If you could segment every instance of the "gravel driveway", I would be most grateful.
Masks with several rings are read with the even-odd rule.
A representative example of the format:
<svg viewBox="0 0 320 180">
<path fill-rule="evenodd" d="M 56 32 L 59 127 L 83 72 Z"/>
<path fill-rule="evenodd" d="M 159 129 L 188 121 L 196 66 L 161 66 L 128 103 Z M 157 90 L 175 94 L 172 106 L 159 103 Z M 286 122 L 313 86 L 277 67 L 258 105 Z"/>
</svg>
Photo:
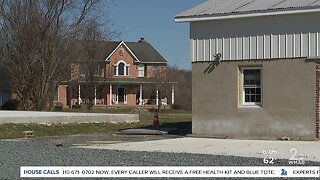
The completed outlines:
<svg viewBox="0 0 320 180">
<path fill-rule="evenodd" d="M 0 141 L 0 179 L 19 179 L 20 175 L 20 166 L 265 166 L 261 159 L 253 158 L 247 158 L 228 156 L 204 155 L 167 153 L 153 152 L 134 152 L 124 151 L 102 150 L 70 148 L 72 143 L 83 143 L 86 139 L 86 138 L 91 140 L 99 135 L 89 135 L 76 138 L 74 136 L 62 138 L 39 138 L 28 140 Z M 126 139 L 139 141 L 144 140 L 167 138 L 175 138 L 171 136 L 166 137 L 160 136 L 136 136 L 125 137 L 119 136 L 105 136 L 101 135 L 100 140 L 103 136 L 106 139 L 118 141 L 122 141 Z M 275 163 L 276 166 L 287 165 L 286 161 L 277 160 Z M 316 166 L 320 166 L 320 163 L 310 162 L 305 165 Z M 56 146 L 57 142 L 62 142 L 63 146 Z"/>
</svg>

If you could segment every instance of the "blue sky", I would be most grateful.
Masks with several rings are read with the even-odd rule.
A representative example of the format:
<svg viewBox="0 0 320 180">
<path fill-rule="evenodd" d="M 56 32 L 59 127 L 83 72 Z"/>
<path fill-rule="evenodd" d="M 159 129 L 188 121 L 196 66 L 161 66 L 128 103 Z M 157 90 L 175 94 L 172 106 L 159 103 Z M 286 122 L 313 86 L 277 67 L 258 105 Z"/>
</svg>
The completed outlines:
<svg viewBox="0 0 320 180">
<path fill-rule="evenodd" d="M 120 40 L 127 41 L 137 41 L 142 37 L 143 37 L 156 48 L 161 55 L 167 60 L 169 65 L 172 66 L 176 65 L 178 68 L 185 69 L 191 69 L 190 55 L 189 50 L 189 23 L 174 23 L 174 16 L 188 9 L 207 1 L 205 0 L 115 0 L 115 5 L 111 5 L 109 11 L 111 19 L 114 21 L 115 25 L 122 29 L 122 35 L 120 36 Z"/>
</svg>

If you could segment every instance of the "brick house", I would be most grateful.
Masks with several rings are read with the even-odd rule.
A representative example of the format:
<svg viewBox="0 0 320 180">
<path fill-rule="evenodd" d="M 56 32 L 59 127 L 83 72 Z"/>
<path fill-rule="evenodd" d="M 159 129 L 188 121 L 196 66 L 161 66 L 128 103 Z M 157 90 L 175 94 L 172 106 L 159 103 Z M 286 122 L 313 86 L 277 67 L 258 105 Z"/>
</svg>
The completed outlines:
<svg viewBox="0 0 320 180">
<path fill-rule="evenodd" d="M 190 34 L 192 69 L 192 133 L 196 135 L 202 135 L 243 139 L 275 139 L 283 137 L 306 140 L 312 140 L 319 139 L 319 118 L 320 38 L 320 2 L 311 0 L 274 0 L 270 1 L 260 0 L 211 0 L 175 16 L 175 22 L 190 22 Z"/>
<path fill-rule="evenodd" d="M 162 78 L 166 69 L 166 61 L 149 43 L 142 38 L 137 42 L 101 42 L 99 47 L 102 48 L 102 52 L 99 56 L 98 74 L 99 78 L 98 83 L 100 87 L 96 87 L 95 94 L 94 105 L 101 107 L 130 107 L 152 105 L 156 106 L 160 103 L 163 105 L 169 105 L 167 97 L 162 97 L 160 100 L 159 93 L 160 89 L 156 88 L 160 84 L 170 84 L 171 97 L 170 95 L 171 103 L 174 103 L 174 83 L 167 82 Z M 81 80 L 85 75 L 81 63 L 75 63 L 72 65 L 71 80 L 66 82 L 65 82 L 59 86 L 56 100 L 62 103 L 64 107 L 72 107 L 73 105 L 86 103 L 86 99 L 84 91 L 86 84 Z M 150 87 L 154 93 L 150 96 L 150 92 L 144 91 L 145 87 L 150 91 Z"/>
</svg>

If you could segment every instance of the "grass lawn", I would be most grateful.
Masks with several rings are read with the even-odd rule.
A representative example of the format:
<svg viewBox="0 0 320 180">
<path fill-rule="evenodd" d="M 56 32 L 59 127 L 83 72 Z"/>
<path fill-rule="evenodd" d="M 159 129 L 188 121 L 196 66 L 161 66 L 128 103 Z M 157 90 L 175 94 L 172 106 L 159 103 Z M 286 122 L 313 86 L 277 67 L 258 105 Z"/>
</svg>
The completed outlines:
<svg viewBox="0 0 320 180">
<path fill-rule="evenodd" d="M 48 126 L 49 125 L 29 124 L 6 124 L 0 125 L 0 139 L 6 139 L 21 138 L 25 137 L 23 131 L 34 131 L 35 137 L 48 136 L 70 135 L 75 134 L 107 133 L 116 132 L 120 130 L 130 128 L 134 128 L 151 127 L 153 119 L 154 113 L 148 110 L 142 110 L 137 112 L 132 109 L 111 109 L 109 110 L 93 110 L 93 113 L 115 113 L 119 114 L 130 113 L 139 113 L 140 117 L 140 122 L 132 124 L 126 123 L 115 124 L 107 123 L 99 123 L 77 124 L 55 124 Z M 191 126 L 191 111 L 175 110 L 162 110 L 159 114 L 160 121 L 161 127 L 169 127 L 186 128 Z M 67 109 L 63 111 L 74 112 L 86 112 L 82 109 Z"/>
</svg>

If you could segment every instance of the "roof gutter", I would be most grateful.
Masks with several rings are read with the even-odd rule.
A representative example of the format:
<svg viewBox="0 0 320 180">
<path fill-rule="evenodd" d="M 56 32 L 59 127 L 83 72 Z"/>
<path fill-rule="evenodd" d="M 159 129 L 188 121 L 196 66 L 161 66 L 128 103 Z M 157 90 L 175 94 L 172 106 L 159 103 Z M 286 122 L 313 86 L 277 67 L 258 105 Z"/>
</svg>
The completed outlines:
<svg viewBox="0 0 320 180">
<path fill-rule="evenodd" d="M 175 18 L 175 22 L 179 23 L 184 22 L 203 21 L 212 20 L 233 19 L 241 18 L 258 17 L 265 16 L 284 15 L 294 14 L 313 13 L 320 12 L 320 9 L 310 9 L 306 10 L 299 10 L 285 11 L 267 12 L 245 14 L 230 15 L 222 16 L 201 16 L 177 17 Z"/>
<path fill-rule="evenodd" d="M 314 62 L 319 63 L 320 61 L 320 57 L 318 56 L 314 57 L 309 57 L 304 61 L 309 62 Z"/>
<path fill-rule="evenodd" d="M 141 61 L 138 63 L 143 64 L 167 64 L 167 62 L 145 62 Z"/>
</svg>

